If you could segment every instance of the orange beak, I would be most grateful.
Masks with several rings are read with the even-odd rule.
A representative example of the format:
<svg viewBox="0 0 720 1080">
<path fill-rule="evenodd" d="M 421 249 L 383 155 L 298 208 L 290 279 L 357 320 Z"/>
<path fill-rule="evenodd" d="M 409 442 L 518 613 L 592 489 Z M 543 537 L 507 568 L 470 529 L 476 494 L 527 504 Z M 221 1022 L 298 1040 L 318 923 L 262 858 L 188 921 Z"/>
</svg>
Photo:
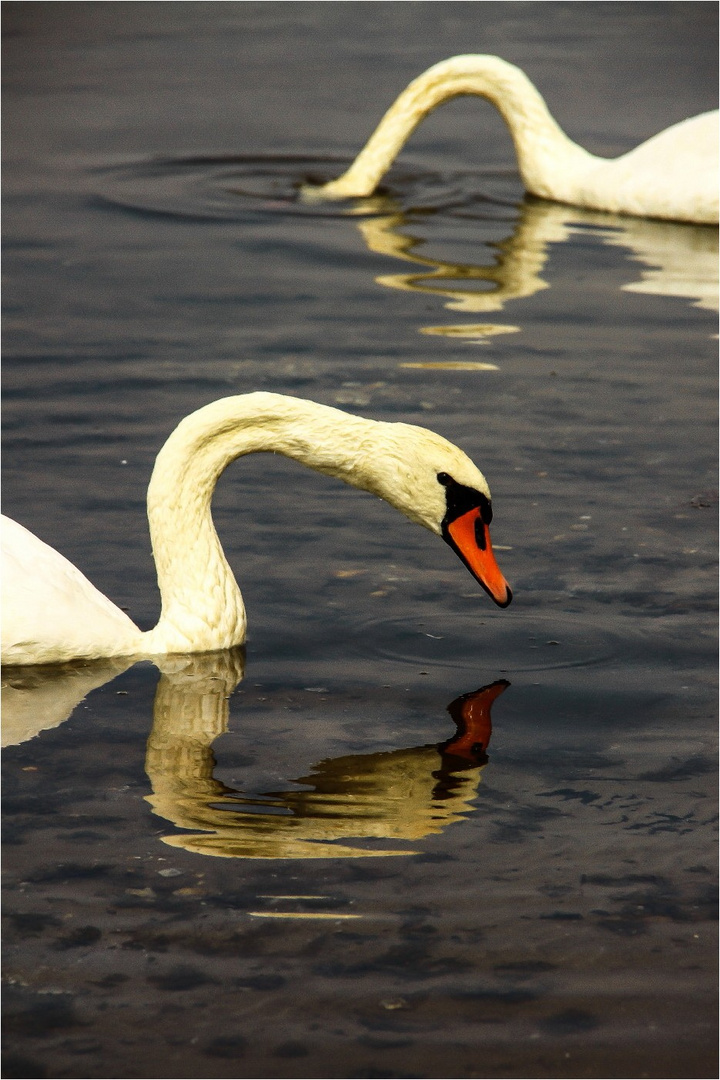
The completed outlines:
<svg viewBox="0 0 720 1080">
<path fill-rule="evenodd" d="M 492 548 L 488 526 L 483 522 L 480 507 L 475 507 L 444 526 L 445 539 L 454 549 L 481 585 L 499 607 L 507 607 L 512 599 L 512 592 L 495 559 Z"/>
</svg>

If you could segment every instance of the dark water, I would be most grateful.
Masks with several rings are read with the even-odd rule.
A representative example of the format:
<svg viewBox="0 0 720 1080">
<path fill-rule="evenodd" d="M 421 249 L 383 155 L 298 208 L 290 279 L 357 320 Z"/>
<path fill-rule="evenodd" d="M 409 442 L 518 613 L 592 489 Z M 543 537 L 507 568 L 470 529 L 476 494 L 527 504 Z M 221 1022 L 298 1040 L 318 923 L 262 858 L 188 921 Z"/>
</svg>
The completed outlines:
<svg viewBox="0 0 720 1080">
<path fill-rule="evenodd" d="M 150 663 L 9 673 L 5 681 L 5 1077 L 715 1077 L 714 996 L 715 622 L 717 230 L 614 218 L 522 199 L 508 133 L 488 105 L 454 101 L 418 128 L 379 197 L 330 209 L 301 198 L 298 185 L 340 172 L 399 89 L 432 62 L 461 51 L 496 52 L 527 70 L 570 135 L 595 152 L 615 155 L 681 118 L 715 106 L 716 6 L 709 4 L 417 3 L 29 4 L 5 4 L 5 509 L 61 550 L 145 628 L 155 623 L 158 601 L 143 509 L 153 457 L 180 417 L 216 397 L 262 388 L 303 396 L 378 418 L 426 424 L 464 447 L 488 476 L 495 500 L 494 543 L 517 598 L 507 612 L 494 608 L 447 548 L 376 500 L 284 461 L 258 455 L 230 468 L 216 492 L 215 519 L 249 606 L 247 654 Z"/>
</svg>

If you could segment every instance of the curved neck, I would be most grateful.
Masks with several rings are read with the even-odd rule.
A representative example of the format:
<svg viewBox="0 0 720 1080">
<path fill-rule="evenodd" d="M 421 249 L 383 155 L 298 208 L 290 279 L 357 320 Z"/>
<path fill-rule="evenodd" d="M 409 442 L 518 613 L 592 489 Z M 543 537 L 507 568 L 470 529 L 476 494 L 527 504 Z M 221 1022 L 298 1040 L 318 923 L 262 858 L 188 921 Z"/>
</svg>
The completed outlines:
<svg viewBox="0 0 720 1080">
<path fill-rule="evenodd" d="M 436 64 L 410 83 L 387 112 L 365 146 L 346 173 L 336 180 L 324 185 L 320 192 L 331 197 L 359 197 L 371 194 L 420 120 L 439 104 L 457 95 L 477 95 L 485 98 L 497 107 L 508 125 L 515 144 L 519 168 L 526 188 L 536 195 L 557 198 L 557 170 L 559 164 L 572 172 L 594 160 L 593 156 L 570 140 L 551 116 L 542 97 L 520 69 L 496 57 L 488 55 L 466 55 L 454 57 Z M 554 194 L 550 195 L 549 181 L 552 176 Z"/>
<path fill-rule="evenodd" d="M 148 516 L 163 610 L 157 627 L 144 635 L 144 648 L 150 652 L 195 652 L 225 649 L 245 641 L 246 618 L 241 593 L 223 552 L 211 516 L 211 498 L 219 477 L 230 462 L 251 452 L 275 452 L 291 457 L 314 469 L 339 477 L 356 486 L 366 486 L 357 461 L 375 423 L 311 402 L 260 392 L 218 400 L 183 419 L 158 454 L 148 491 Z"/>
</svg>

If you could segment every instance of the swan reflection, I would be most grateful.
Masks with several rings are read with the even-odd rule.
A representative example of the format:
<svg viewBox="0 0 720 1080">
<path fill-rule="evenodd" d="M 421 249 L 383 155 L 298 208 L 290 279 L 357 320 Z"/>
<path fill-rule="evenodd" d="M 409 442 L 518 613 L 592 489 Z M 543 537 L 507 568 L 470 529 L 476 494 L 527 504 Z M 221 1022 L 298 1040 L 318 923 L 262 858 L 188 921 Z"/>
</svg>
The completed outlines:
<svg viewBox="0 0 720 1080">
<path fill-rule="evenodd" d="M 78 705 L 93 690 L 99 688 L 133 665 L 134 660 L 125 658 L 111 658 L 100 661 L 76 661 L 60 665 L 2 667 L 2 747 L 17 745 L 35 737 L 43 731 L 55 728 L 67 720 Z"/>
<path fill-rule="evenodd" d="M 491 730 L 490 707 L 509 683 L 500 681 L 457 699 L 448 709 L 459 730 L 446 743 L 369 754 L 349 755 L 322 760 L 307 775 L 291 782 L 305 787 L 251 794 L 229 788 L 213 777 L 215 761 L 210 744 L 227 729 L 229 697 L 243 673 L 240 659 L 229 654 L 223 659 L 197 656 L 162 662 L 162 674 L 156 691 L 153 728 L 147 746 L 146 769 L 154 793 L 146 798 L 157 815 L 192 833 L 162 837 L 166 844 L 200 854 L 239 858 L 324 858 L 403 855 L 417 854 L 415 848 L 361 846 L 368 841 L 412 842 L 440 832 L 469 813 L 487 757 L 486 750 Z"/>
<path fill-rule="evenodd" d="M 550 245 L 566 242 L 571 236 L 589 230 L 602 243 L 628 250 L 628 259 L 641 265 L 640 277 L 621 286 L 624 291 L 682 298 L 703 309 L 718 310 L 718 230 L 712 227 L 665 222 L 594 212 L 528 198 L 519 207 L 518 219 L 511 235 L 502 241 L 486 244 L 494 253 L 493 265 L 441 261 L 419 253 L 423 238 L 403 230 L 417 225 L 419 217 L 396 210 L 355 223 L 370 251 L 415 264 L 422 269 L 412 273 L 379 275 L 374 280 L 389 288 L 435 295 L 445 300 L 446 309 L 478 315 L 501 311 L 509 302 L 529 297 L 550 286 L 542 276 L 548 260 Z M 422 327 L 420 332 L 465 338 L 473 342 L 482 342 L 497 334 L 518 331 L 518 326 L 475 322 L 444 326 Z"/>
<path fill-rule="evenodd" d="M 223 652 L 156 658 L 160 673 L 153 706 L 153 724 L 147 744 L 145 766 L 153 793 L 145 797 L 156 814 L 187 833 L 161 837 L 166 844 L 200 854 L 239 858 L 324 858 L 403 855 L 417 854 L 417 849 L 404 846 L 439 832 L 470 814 L 486 758 L 491 731 L 491 704 L 510 684 L 503 679 L 456 698 L 447 708 L 458 729 L 446 742 L 374 753 L 345 755 L 319 761 L 308 775 L 288 782 L 288 790 L 248 793 L 231 788 L 214 778 L 213 742 L 228 730 L 229 699 L 244 675 L 244 647 Z M 67 720 L 84 697 L 134 664 L 132 659 L 2 669 L 3 746 L 25 742 Z M 392 847 L 370 846 L 378 841 L 398 845 Z"/>
</svg>

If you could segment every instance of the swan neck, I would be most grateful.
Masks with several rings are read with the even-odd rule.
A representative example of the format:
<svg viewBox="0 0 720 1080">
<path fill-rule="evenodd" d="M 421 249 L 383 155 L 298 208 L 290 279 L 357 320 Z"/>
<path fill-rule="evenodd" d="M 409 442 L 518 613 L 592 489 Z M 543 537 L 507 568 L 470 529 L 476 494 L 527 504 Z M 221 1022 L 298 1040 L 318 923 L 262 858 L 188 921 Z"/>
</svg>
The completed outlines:
<svg viewBox="0 0 720 1080">
<path fill-rule="evenodd" d="M 212 519 L 211 500 L 220 475 L 233 460 L 246 454 L 258 452 L 280 453 L 313 468 L 357 484 L 352 472 L 361 430 L 372 423 L 311 402 L 261 392 L 218 400 L 183 419 L 159 452 L 148 491 L 148 519 L 163 608 L 158 626 L 145 635 L 144 647 L 147 652 L 202 652 L 229 648 L 245 641 L 246 619 L 242 595 L 223 551 Z M 331 438 L 324 438 L 324 428 L 331 432 Z"/>
<path fill-rule="evenodd" d="M 557 169 L 564 165 L 572 170 L 592 159 L 591 155 L 569 139 L 552 117 L 541 95 L 520 69 L 494 56 L 469 55 L 455 57 L 437 64 L 410 83 L 387 112 L 366 145 L 345 174 L 322 188 L 322 193 L 334 197 L 359 197 L 371 194 L 421 119 L 441 103 L 459 95 L 474 95 L 484 97 L 500 111 L 510 130 L 515 146 L 520 171 L 526 188 L 534 194 L 550 198 L 550 182 L 557 189 Z"/>
</svg>

